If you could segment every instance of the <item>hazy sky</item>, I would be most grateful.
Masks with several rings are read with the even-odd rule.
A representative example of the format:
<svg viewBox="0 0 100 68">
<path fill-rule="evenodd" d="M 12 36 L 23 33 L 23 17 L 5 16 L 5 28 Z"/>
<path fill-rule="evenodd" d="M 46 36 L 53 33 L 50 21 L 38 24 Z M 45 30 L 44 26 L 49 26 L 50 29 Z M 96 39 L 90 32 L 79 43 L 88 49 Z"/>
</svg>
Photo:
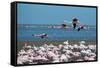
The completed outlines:
<svg viewBox="0 0 100 68">
<path fill-rule="evenodd" d="M 29 4 L 23 4 L 19 3 L 17 8 L 18 14 L 17 12 L 18 16 L 17 15 L 18 19 L 17 17 L 18 21 L 18 24 L 60 24 L 64 23 L 64 20 L 66 24 L 71 22 L 73 17 L 77 17 L 79 19 L 80 23 L 85 24 L 91 25 L 95 25 L 96 23 L 96 8 L 91 8 L 81 7 L 77 7 L 73 6 L 75 7 L 67 6 L 59 6 L 45 5 Z"/>
</svg>

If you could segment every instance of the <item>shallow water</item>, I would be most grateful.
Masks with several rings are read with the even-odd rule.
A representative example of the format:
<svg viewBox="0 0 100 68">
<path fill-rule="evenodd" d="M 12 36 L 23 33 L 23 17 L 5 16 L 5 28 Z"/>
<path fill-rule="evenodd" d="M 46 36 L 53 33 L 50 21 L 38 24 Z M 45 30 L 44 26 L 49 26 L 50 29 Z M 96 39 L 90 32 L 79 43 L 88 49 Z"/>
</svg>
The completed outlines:
<svg viewBox="0 0 100 68">
<path fill-rule="evenodd" d="M 34 40 L 32 41 L 37 40 L 96 40 L 96 28 L 88 28 L 90 29 L 81 30 L 78 32 L 77 30 L 73 30 L 72 28 L 63 29 L 53 28 L 18 28 L 17 31 L 17 39 L 20 40 Z M 43 39 L 42 39 L 39 37 L 33 37 L 32 34 L 41 34 L 42 33 L 47 33 L 48 35 L 48 37 L 47 37 Z"/>
</svg>

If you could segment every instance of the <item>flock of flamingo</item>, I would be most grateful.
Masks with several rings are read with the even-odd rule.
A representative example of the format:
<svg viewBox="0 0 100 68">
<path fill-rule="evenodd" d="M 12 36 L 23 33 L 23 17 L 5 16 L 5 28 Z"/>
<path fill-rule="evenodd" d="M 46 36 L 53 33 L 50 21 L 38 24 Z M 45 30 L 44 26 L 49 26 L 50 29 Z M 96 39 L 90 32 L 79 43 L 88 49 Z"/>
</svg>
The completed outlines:
<svg viewBox="0 0 100 68">
<path fill-rule="evenodd" d="M 80 41 L 79 44 L 76 44 L 70 45 L 68 41 L 69 40 L 65 41 L 64 40 L 63 44 L 58 44 L 60 45 L 56 46 L 52 44 L 49 45 L 45 44 L 39 47 L 38 47 L 33 44 L 34 45 L 28 45 L 26 42 L 25 44 L 21 50 L 19 52 L 18 50 L 17 59 L 17 64 L 37 64 L 41 63 L 39 64 L 44 63 L 52 63 L 67 62 L 82 61 L 87 61 L 96 60 L 96 45 L 92 45 L 92 44 L 85 45 L 86 42 L 84 41 Z"/>
</svg>

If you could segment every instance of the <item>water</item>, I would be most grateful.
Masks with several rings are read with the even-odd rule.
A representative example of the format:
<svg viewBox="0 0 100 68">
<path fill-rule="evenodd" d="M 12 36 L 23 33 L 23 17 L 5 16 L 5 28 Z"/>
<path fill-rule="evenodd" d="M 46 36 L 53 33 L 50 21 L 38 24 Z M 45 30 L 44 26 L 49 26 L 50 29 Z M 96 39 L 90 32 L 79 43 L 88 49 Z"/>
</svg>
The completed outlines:
<svg viewBox="0 0 100 68">
<path fill-rule="evenodd" d="M 73 30 L 72 28 L 65 29 L 51 28 L 45 28 L 43 27 L 39 28 L 35 28 L 29 27 L 31 28 L 18 28 L 17 31 L 17 39 L 20 40 L 96 40 L 96 28 L 92 27 L 91 27 L 88 29 L 79 31 L 79 33 L 77 30 Z M 32 34 L 41 34 L 42 33 L 47 33 L 48 35 L 48 37 L 42 39 L 39 37 L 33 37 Z"/>
</svg>

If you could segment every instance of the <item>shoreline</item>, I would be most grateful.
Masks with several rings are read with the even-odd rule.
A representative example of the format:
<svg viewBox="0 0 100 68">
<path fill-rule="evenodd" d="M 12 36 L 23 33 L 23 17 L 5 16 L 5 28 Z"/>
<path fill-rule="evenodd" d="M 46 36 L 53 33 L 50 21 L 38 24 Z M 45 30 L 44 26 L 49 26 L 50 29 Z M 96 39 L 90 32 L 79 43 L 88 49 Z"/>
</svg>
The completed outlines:
<svg viewBox="0 0 100 68">
<path fill-rule="evenodd" d="M 49 45 L 52 44 L 56 46 L 62 44 L 63 44 L 64 41 L 68 41 L 66 40 L 44 40 L 40 41 L 42 40 L 36 41 L 29 40 L 21 41 L 23 40 L 19 41 L 18 39 L 17 44 L 17 49 L 18 51 L 22 49 L 22 48 L 25 44 L 26 43 L 29 45 L 33 46 L 33 44 L 37 46 L 37 47 L 41 46 L 45 44 Z M 69 44 L 71 45 L 75 44 L 79 44 L 80 41 L 85 41 L 86 42 L 85 45 L 90 45 L 88 44 L 92 45 L 96 45 L 96 40 L 68 40 Z"/>
</svg>

